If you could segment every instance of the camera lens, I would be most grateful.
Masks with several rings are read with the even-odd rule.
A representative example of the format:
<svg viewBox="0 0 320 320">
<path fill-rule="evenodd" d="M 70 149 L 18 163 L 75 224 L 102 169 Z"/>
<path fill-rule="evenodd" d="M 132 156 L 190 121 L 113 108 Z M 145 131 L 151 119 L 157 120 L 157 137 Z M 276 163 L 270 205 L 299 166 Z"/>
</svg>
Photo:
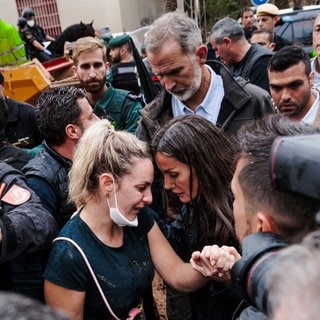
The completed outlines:
<svg viewBox="0 0 320 320">
<path fill-rule="evenodd" d="M 280 237 L 274 233 L 266 232 L 258 232 L 250 235 L 244 238 L 242 245 L 242 258 L 236 263 L 232 269 L 232 281 L 239 294 L 246 300 L 248 304 L 253 306 L 266 313 L 267 305 L 267 292 L 265 286 L 265 278 L 267 271 L 275 260 L 277 252 L 282 248 L 287 246 L 287 243 Z"/>
</svg>

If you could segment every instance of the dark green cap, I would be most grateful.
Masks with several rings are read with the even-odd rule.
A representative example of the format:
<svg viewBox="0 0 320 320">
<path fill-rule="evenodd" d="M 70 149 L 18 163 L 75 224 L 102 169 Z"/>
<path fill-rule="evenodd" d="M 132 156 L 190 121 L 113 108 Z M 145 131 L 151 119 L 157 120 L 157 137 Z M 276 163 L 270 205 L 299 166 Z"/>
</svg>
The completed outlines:
<svg viewBox="0 0 320 320">
<path fill-rule="evenodd" d="M 109 47 L 119 47 L 128 42 L 130 38 L 131 37 L 127 34 L 125 34 L 112 38 L 109 42 Z"/>
<path fill-rule="evenodd" d="M 108 43 L 109 43 L 112 38 L 113 40 L 113 36 L 109 33 L 110 34 L 104 34 L 100 35 L 100 38 Z"/>
</svg>

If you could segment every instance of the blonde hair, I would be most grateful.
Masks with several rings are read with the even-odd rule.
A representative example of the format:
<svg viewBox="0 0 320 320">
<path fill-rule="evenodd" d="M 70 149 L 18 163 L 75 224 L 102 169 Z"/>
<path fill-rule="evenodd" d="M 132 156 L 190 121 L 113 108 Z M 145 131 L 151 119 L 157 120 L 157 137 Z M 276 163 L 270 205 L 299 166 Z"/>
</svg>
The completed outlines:
<svg viewBox="0 0 320 320">
<path fill-rule="evenodd" d="M 87 129 L 77 145 L 73 160 L 73 164 L 69 174 L 70 181 L 69 186 L 69 198 L 79 207 L 85 205 L 89 199 L 93 197 L 97 194 L 100 175 L 104 173 L 112 173 L 116 181 L 124 175 L 130 172 L 134 158 L 138 158 L 143 159 L 147 158 L 151 159 L 147 144 L 132 134 L 125 131 L 115 131 L 111 126 L 109 121 L 104 119 L 97 122 Z"/>
<path fill-rule="evenodd" d="M 88 36 L 89 37 L 84 37 L 80 38 L 75 42 L 73 50 L 72 57 L 74 64 L 77 65 L 78 63 L 78 58 L 81 53 L 89 53 L 94 51 L 98 49 L 102 49 L 103 57 L 103 59 L 106 63 L 107 59 L 107 53 L 106 48 L 102 40 L 101 40 L 97 38 Z"/>
</svg>

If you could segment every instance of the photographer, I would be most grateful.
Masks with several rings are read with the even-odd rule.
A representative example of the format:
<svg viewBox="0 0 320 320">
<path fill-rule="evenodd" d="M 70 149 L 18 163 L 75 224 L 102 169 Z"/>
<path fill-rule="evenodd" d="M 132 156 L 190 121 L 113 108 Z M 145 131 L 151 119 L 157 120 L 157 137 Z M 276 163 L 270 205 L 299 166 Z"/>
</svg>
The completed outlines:
<svg viewBox="0 0 320 320">
<path fill-rule="evenodd" d="M 266 281 L 266 285 L 269 295 L 268 301 L 271 312 L 271 320 L 277 320 L 288 319 L 293 320 L 298 319 L 313 320 L 318 318 L 320 308 L 319 303 L 320 287 L 319 283 L 320 275 L 320 252 L 319 248 L 320 242 L 320 231 L 318 230 L 306 236 L 302 243 L 290 246 L 279 253 L 276 260 L 275 264 L 269 272 Z"/>
<path fill-rule="evenodd" d="M 289 243 L 300 241 L 305 235 L 316 228 L 315 216 L 320 207 L 320 201 L 306 196 L 286 191 L 273 190 L 270 180 L 270 171 L 269 162 L 273 141 L 280 136 L 293 136 L 319 134 L 320 128 L 305 124 L 291 122 L 280 115 L 266 117 L 253 122 L 243 127 L 238 134 L 238 159 L 231 186 L 234 197 L 233 209 L 235 220 L 235 226 L 238 239 L 242 242 L 245 236 L 258 232 L 273 232 Z M 211 246 L 203 247 L 202 252 L 194 252 L 191 259 L 191 263 L 195 269 L 208 276 L 229 273 L 234 263 L 241 258 L 234 248 Z M 251 307 L 243 310 L 239 319 L 266 319 L 266 317 L 256 309 Z"/>
</svg>

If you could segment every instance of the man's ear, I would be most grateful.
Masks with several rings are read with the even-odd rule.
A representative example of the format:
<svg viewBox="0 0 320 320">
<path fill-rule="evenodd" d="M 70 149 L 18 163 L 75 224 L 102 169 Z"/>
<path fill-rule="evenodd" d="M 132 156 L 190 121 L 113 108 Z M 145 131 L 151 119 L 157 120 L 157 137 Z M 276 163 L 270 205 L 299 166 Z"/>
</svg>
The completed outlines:
<svg viewBox="0 0 320 320">
<path fill-rule="evenodd" d="M 265 232 L 273 232 L 278 233 L 278 229 L 277 225 L 273 219 L 269 214 L 261 212 L 258 212 L 256 216 L 258 225 L 258 231 Z"/>
<path fill-rule="evenodd" d="M 229 47 L 232 41 L 229 37 L 224 37 L 222 41 L 227 47 Z"/>
<path fill-rule="evenodd" d="M 206 61 L 207 57 L 208 49 L 206 45 L 201 45 L 197 48 L 196 53 L 196 55 L 197 59 L 200 64 L 204 64 Z"/>
<path fill-rule="evenodd" d="M 74 76 L 77 76 L 77 68 L 74 64 L 71 68 L 73 72 Z"/>
<path fill-rule="evenodd" d="M 275 26 L 281 22 L 281 17 L 279 16 L 274 16 L 273 18 L 274 24 Z"/>
<path fill-rule="evenodd" d="M 314 77 L 315 79 L 314 73 L 312 70 L 309 75 L 309 82 L 312 87 L 314 86 Z"/>
<path fill-rule="evenodd" d="M 5 92 L 5 87 L 4 83 L 2 84 L 0 84 L 0 97 L 3 98 L 5 97 L 4 90 Z"/>
<path fill-rule="evenodd" d="M 79 140 L 82 134 L 82 131 L 80 127 L 76 125 L 72 124 L 68 124 L 65 129 L 65 132 L 68 137 L 73 140 Z"/>
<path fill-rule="evenodd" d="M 276 46 L 277 45 L 273 42 L 272 42 L 269 47 L 270 50 L 273 51 L 274 51 L 274 50 Z"/>
<path fill-rule="evenodd" d="M 126 49 L 125 45 L 124 45 L 120 47 L 120 55 L 123 56 L 127 53 L 127 47 Z"/>
</svg>

